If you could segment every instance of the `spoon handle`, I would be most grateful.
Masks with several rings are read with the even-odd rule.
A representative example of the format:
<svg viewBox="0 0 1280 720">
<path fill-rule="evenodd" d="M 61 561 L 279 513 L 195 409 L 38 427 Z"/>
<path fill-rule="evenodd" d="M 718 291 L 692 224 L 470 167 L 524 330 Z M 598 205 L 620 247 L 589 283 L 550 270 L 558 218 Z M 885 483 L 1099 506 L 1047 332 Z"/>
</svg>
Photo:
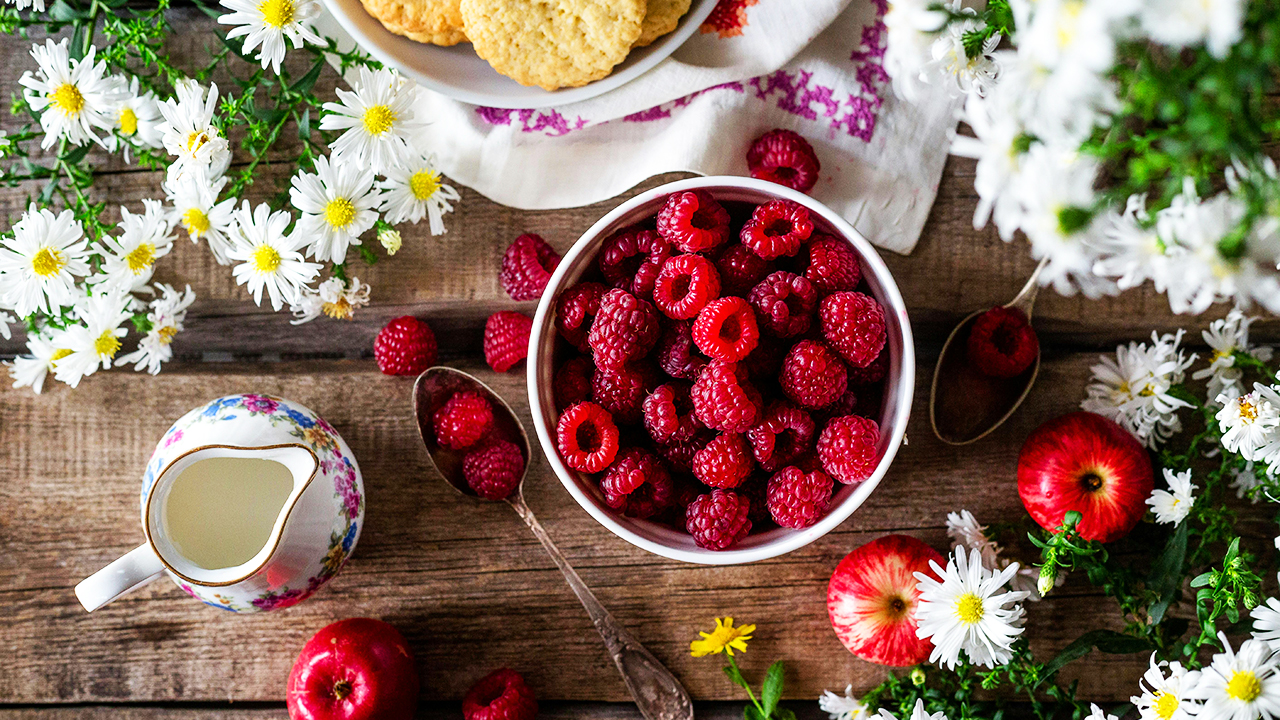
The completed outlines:
<svg viewBox="0 0 1280 720">
<path fill-rule="evenodd" d="M 524 521 L 562 572 L 568 584 L 587 611 L 613 659 L 641 713 L 646 720 L 692 720 L 694 716 L 691 700 L 681 684 L 647 649 L 619 624 L 609 611 L 604 608 L 552 541 L 525 502 L 522 495 L 518 494 L 509 500 L 513 508 Z"/>
</svg>

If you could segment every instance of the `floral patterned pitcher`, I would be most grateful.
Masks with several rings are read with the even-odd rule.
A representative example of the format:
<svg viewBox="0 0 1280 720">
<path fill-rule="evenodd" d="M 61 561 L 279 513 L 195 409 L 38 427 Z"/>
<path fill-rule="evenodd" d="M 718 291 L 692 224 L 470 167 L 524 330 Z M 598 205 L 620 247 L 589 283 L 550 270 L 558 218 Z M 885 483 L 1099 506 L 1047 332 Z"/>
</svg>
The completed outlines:
<svg viewBox="0 0 1280 720">
<path fill-rule="evenodd" d="M 350 450 L 332 426 L 303 406 L 278 398 L 253 393 L 219 398 L 182 416 L 163 436 L 146 468 L 142 483 L 141 512 L 146 542 L 77 585 L 75 591 L 84 608 L 91 611 L 166 574 L 187 593 L 209 605 L 239 613 L 284 608 L 302 601 L 339 572 L 358 540 L 364 513 L 363 486 L 359 468 Z M 282 465 L 293 482 L 264 543 L 249 559 L 229 567 L 207 569 L 180 551 L 166 513 L 177 479 L 197 462 L 220 458 L 271 460 Z"/>
</svg>

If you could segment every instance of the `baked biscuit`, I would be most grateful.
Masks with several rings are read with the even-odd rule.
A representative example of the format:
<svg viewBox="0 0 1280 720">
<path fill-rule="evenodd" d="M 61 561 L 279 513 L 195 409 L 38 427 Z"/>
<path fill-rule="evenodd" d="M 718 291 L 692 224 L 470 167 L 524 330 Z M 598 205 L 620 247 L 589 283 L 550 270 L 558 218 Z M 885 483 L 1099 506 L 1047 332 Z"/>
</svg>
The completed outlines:
<svg viewBox="0 0 1280 720">
<path fill-rule="evenodd" d="M 467 40 L 459 7 L 459 0 L 360 0 L 368 13 L 381 22 L 383 26 L 393 33 L 407 37 L 415 41 L 443 46 L 451 46 Z"/>
<path fill-rule="evenodd" d="M 466 34 L 478 55 L 488 61 L 496 71 L 526 86 L 538 86 L 549 91 L 564 87 L 578 87 L 607 76 L 617 64 L 623 61 L 640 34 L 646 11 L 646 0 L 461 0 L 460 8 Z"/>
<path fill-rule="evenodd" d="M 642 25 L 640 37 L 636 41 L 633 47 L 645 47 L 664 35 L 673 31 L 677 28 L 679 21 L 688 11 L 692 0 L 648 0 L 646 14 Z"/>
</svg>

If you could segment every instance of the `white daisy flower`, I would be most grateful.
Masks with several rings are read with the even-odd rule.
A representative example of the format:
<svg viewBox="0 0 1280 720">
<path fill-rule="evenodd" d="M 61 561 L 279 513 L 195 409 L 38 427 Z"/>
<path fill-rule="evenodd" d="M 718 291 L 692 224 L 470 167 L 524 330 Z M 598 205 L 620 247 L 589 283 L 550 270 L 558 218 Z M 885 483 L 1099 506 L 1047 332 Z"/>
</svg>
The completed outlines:
<svg viewBox="0 0 1280 720">
<path fill-rule="evenodd" d="M 28 336 L 27 347 L 29 355 L 16 357 L 9 366 L 9 374 L 14 379 L 13 388 L 30 387 L 35 393 L 40 394 L 47 375 L 53 369 L 56 362 L 70 354 L 69 350 L 56 348 L 49 336 L 39 333 Z"/>
<path fill-rule="evenodd" d="M 1086 716 L 1085 720 L 1120 720 L 1117 716 L 1105 712 L 1101 707 L 1096 704 L 1091 703 L 1091 712 Z"/>
<path fill-rule="evenodd" d="M 1254 297 L 1267 298 L 1269 288 L 1275 287 L 1275 258 L 1255 257 L 1248 253 L 1239 257 L 1224 257 L 1220 249 L 1220 241 L 1238 228 L 1247 214 L 1246 204 L 1226 191 L 1206 200 L 1200 200 L 1193 179 L 1184 178 L 1183 192 L 1173 198 L 1170 206 L 1156 213 L 1156 230 L 1168 247 L 1167 254 L 1171 257 L 1166 291 L 1173 312 L 1201 314 L 1215 302 L 1235 297 L 1245 302 Z"/>
<path fill-rule="evenodd" d="M 121 206 L 120 236 L 116 237 L 106 235 L 100 240 L 103 262 L 100 274 L 89 278 L 98 290 L 132 292 L 146 285 L 153 275 L 156 260 L 168 254 L 172 247 L 173 238 L 170 233 L 170 223 L 160 201 L 144 198 L 144 212 L 140 214 L 131 213 L 126 207 Z"/>
<path fill-rule="evenodd" d="M 1193 493 L 1198 487 L 1191 483 L 1191 469 L 1176 474 L 1168 468 L 1164 468 L 1164 476 L 1169 486 L 1169 490 L 1155 489 L 1145 503 L 1152 507 L 1157 523 L 1177 525 L 1186 518 L 1194 504 L 1195 499 Z"/>
<path fill-rule="evenodd" d="M 853 695 L 851 684 L 846 687 L 843 697 L 827 689 L 818 700 L 821 711 L 828 713 L 831 720 L 869 720 L 872 716 L 868 707 Z"/>
<path fill-rule="evenodd" d="M 71 210 L 65 210 L 56 216 L 47 209 L 37 209 L 33 204 L 13 227 L 14 237 L 0 239 L 0 302 L 14 309 L 19 317 L 24 317 L 38 311 L 54 314 L 61 307 L 71 305 L 76 297 L 73 288 L 77 277 L 84 277 L 89 271 L 88 257 L 90 253 L 82 228 Z"/>
<path fill-rule="evenodd" d="M 380 209 L 386 214 L 386 221 L 392 225 L 407 221 L 417 224 L 424 217 L 428 218 L 432 236 L 446 233 L 442 215 L 453 211 L 452 203 L 460 200 L 460 194 L 451 186 L 442 182 L 441 175 L 433 168 L 429 159 L 417 155 L 406 159 L 403 164 L 387 171 L 385 180 L 379 182 L 379 188 L 385 191 Z"/>
<path fill-rule="evenodd" d="M 37 13 L 44 13 L 46 8 L 44 0 L 3 0 L 7 3 L 14 4 L 17 10 L 24 10 L 28 8 Z"/>
<path fill-rule="evenodd" d="M 1249 343 L 1249 326 L 1259 318 L 1246 316 L 1237 308 L 1233 308 L 1226 317 L 1212 322 L 1209 329 L 1201 332 L 1205 343 L 1214 351 L 1209 366 L 1192 374 L 1192 378 L 1198 380 L 1208 379 L 1208 398 L 1215 403 L 1218 396 L 1232 389 L 1237 395 L 1242 391 L 1241 380 L 1244 372 L 1235 365 L 1235 352 L 1248 353 L 1261 362 L 1269 362 L 1273 355 L 1272 347 L 1252 347 Z"/>
<path fill-rule="evenodd" d="M 1261 498 L 1261 493 L 1254 491 L 1263 484 L 1255 469 L 1254 461 L 1246 461 L 1244 468 L 1230 468 L 1231 478 L 1230 487 L 1236 490 L 1238 499 L 1248 498 L 1255 505 Z"/>
<path fill-rule="evenodd" d="M 1128 346 L 1118 346 L 1115 357 L 1102 355 L 1100 364 L 1092 366 L 1093 381 L 1086 389 L 1087 397 L 1081 404 L 1082 409 L 1102 415 L 1118 423 L 1150 449 L 1182 429 L 1177 412 L 1190 404 L 1171 395 L 1171 387 L 1183 381 L 1186 369 L 1194 362 L 1196 356 L 1185 357 L 1179 346 L 1184 331 L 1179 330 L 1177 334 L 1160 336 L 1153 332 L 1150 348 L 1144 343 L 1131 342 Z"/>
<path fill-rule="evenodd" d="M 1253 391 L 1238 396 L 1228 392 L 1216 398 L 1222 407 L 1215 416 L 1223 433 L 1221 444 L 1227 451 L 1239 454 L 1247 460 L 1256 461 L 1264 460 L 1268 449 L 1280 441 L 1280 396 L 1270 387 L 1255 382 Z"/>
<path fill-rule="evenodd" d="M 63 137 L 75 145 L 84 145 L 91 141 L 101 144 L 103 140 L 95 130 L 110 131 L 114 125 L 116 108 L 121 91 L 106 75 L 105 63 L 95 63 L 96 47 L 91 45 L 81 60 L 70 59 L 67 38 L 56 44 L 50 38 L 43 46 L 34 44 L 31 53 L 38 65 L 37 73 L 25 72 L 19 81 L 26 89 L 23 94 L 33 110 L 40 113 L 40 124 L 46 135 L 41 142 L 42 149 L 52 148 Z"/>
<path fill-rule="evenodd" d="M 1097 256 L 1093 268 L 1096 274 L 1114 279 L 1121 290 L 1130 289 L 1141 285 L 1150 279 L 1156 284 L 1158 292 L 1165 292 L 1169 275 L 1168 267 L 1170 258 L 1166 253 L 1166 246 L 1152 226 L 1150 216 L 1146 209 L 1146 194 L 1135 194 L 1128 198 L 1124 212 L 1108 211 L 1098 220 L 1098 231 L 1086 239 L 1086 243 Z"/>
<path fill-rule="evenodd" d="M 78 303 L 76 311 L 81 322 L 54 334 L 52 343 L 71 352 L 52 363 L 56 379 L 75 388 L 83 377 L 93 374 L 98 368 L 109 369 L 121 345 L 120 338 L 126 335 L 127 329 L 119 326 L 131 317 L 129 297 L 121 292 L 95 294 Z"/>
<path fill-rule="evenodd" d="M 189 285 L 181 292 L 166 284 L 158 284 L 161 295 L 150 302 L 147 317 L 152 326 L 145 336 L 139 340 L 137 350 L 116 360 L 117 366 L 133 363 L 135 371 L 141 371 L 145 368 L 151 375 L 159 374 L 162 363 L 169 361 L 172 357 L 171 343 L 178 332 L 182 331 L 187 310 L 197 298 Z"/>
<path fill-rule="evenodd" d="M 929 54 L 930 58 L 921 69 L 921 79 L 928 83 L 932 77 L 942 78 L 949 86 L 954 96 L 973 94 L 984 97 L 997 79 L 999 67 L 993 54 L 1002 37 L 998 32 L 988 39 L 973 57 L 969 57 L 964 45 L 964 35 L 984 30 L 986 24 L 978 19 L 976 9 L 962 7 L 958 0 L 952 0 L 947 7 L 953 12 L 967 17 L 962 20 L 952 20 L 930 47 Z"/>
<path fill-rule="evenodd" d="M 985 568 L 978 553 L 966 554 L 965 547 L 956 547 L 945 569 L 930 560 L 930 565 L 937 577 L 917 572 L 919 599 L 916 613 L 918 625 L 917 637 L 931 639 L 933 647 L 929 660 L 953 670 L 962 650 L 973 664 L 991 668 L 1007 663 L 1012 657 L 1011 645 L 1022 632 L 1021 623 L 1024 612 L 1019 603 L 1030 596 L 1026 591 L 1005 591 L 1004 587 L 1018 571 L 1017 562 L 996 573 Z"/>
<path fill-rule="evenodd" d="M 126 82 L 125 78 L 117 76 L 113 79 L 120 90 L 120 100 L 117 106 L 113 127 L 114 133 L 106 138 L 105 147 L 112 152 L 122 150 L 125 161 L 129 161 L 130 146 L 157 149 L 163 147 L 162 135 L 159 129 L 162 120 L 157 99 L 150 90 L 140 91 L 138 78 L 135 76 Z"/>
<path fill-rule="evenodd" d="M 1199 705 L 1188 697 L 1200 679 L 1200 671 L 1186 669 L 1178 662 L 1157 662 L 1155 652 L 1150 658 L 1150 666 L 1140 682 L 1141 695 L 1131 697 L 1130 701 L 1139 711 L 1141 720 L 1192 720 Z M 1169 672 L 1165 674 L 1166 667 Z"/>
<path fill-rule="evenodd" d="M 1243 0 L 1144 0 L 1141 16 L 1142 30 L 1155 42 L 1177 48 L 1204 43 L 1211 54 L 1222 59 L 1241 37 L 1244 6 Z"/>
<path fill-rule="evenodd" d="M 324 41 L 311 29 L 311 21 L 320 11 L 319 3 L 312 0 L 219 0 L 222 6 L 232 11 L 219 17 L 218 24 L 237 25 L 226 34 L 228 39 L 244 36 L 243 51 L 248 54 L 261 44 L 259 55 L 263 69 L 271 66 L 278 75 L 287 50 L 288 43 L 292 42 L 294 49 L 302 48 L 306 42 L 323 46 Z"/>
<path fill-rule="evenodd" d="M 945 15 L 929 8 L 931 3 L 926 0 L 895 0 L 888 3 L 888 8 L 883 17 L 887 38 L 887 43 L 882 65 L 892 80 L 892 87 L 898 96 L 908 101 L 916 99 L 920 92 L 921 72 L 929 58 L 931 47 L 936 35 L 945 23 Z"/>
<path fill-rule="evenodd" d="M 1246 640 L 1237 653 L 1233 651 L 1224 633 L 1218 634 L 1225 651 L 1214 656 L 1211 663 L 1201 671 L 1201 678 L 1188 697 L 1204 702 L 1195 716 L 1200 720 L 1256 720 L 1260 717 L 1269 720 L 1280 715 L 1280 675 L 1277 671 L 1277 662 L 1266 642 L 1254 639 Z"/>
<path fill-rule="evenodd" d="M 409 137 L 422 124 L 415 121 L 413 102 L 417 94 L 417 86 L 394 71 L 385 69 L 374 71 L 362 66 L 358 71 L 358 79 L 351 92 L 340 88 L 335 91 L 340 102 L 327 102 L 322 106 L 327 112 L 321 117 L 320 128 L 327 130 L 346 130 L 331 146 L 335 163 L 348 161 L 379 174 L 384 174 L 401 163 L 410 152 Z"/>
<path fill-rule="evenodd" d="M 1275 598 L 1268 598 L 1265 602 L 1252 609 L 1249 616 L 1253 619 L 1253 630 L 1252 634 L 1255 639 L 1266 643 L 1273 652 L 1280 649 L 1280 601 Z"/>
<path fill-rule="evenodd" d="M 950 154 L 977 159 L 974 187 L 979 196 L 974 218 L 974 229 L 982 229 L 993 216 L 1002 238 L 1007 242 L 1013 239 L 1020 213 L 1017 201 L 1010 188 L 1020 169 L 1021 159 L 1026 150 L 1021 145 L 1025 140 L 1025 130 L 1019 122 L 1013 108 L 1003 101 L 1008 99 L 1008 93 L 999 93 L 987 98 L 969 94 L 961 117 L 977 137 L 957 136 L 952 139 Z"/>
<path fill-rule="evenodd" d="M 164 146 L 176 159 L 168 169 L 168 181 L 173 182 L 190 173 L 211 181 L 223 175 L 230 163 L 231 151 L 227 140 L 222 137 L 212 121 L 217 106 L 218 90 L 216 84 L 210 84 L 207 94 L 195 80 L 187 79 L 177 83 L 176 97 L 165 100 L 158 107 L 165 121 L 158 127 Z"/>
<path fill-rule="evenodd" d="M 922 699 L 917 699 L 910 720 L 947 720 L 945 714 L 941 712 L 929 714 L 926 710 Z M 887 710 L 882 708 L 875 717 L 881 720 L 898 720 L 894 715 Z"/>
<path fill-rule="evenodd" d="M 379 242 L 387 252 L 389 256 L 393 256 L 399 251 L 402 246 L 403 240 L 401 233 L 397 230 L 388 226 L 378 231 L 376 236 Z"/>
<path fill-rule="evenodd" d="M 373 189 L 374 173 L 365 166 L 347 159 L 340 159 L 331 164 L 329 158 L 322 156 L 315 160 L 315 173 L 299 173 L 292 178 L 290 198 L 292 204 L 300 213 L 295 234 L 308 239 L 307 254 L 314 259 L 342 263 L 350 246 L 363 244 L 358 236 L 374 226 L 378 218 L 379 194 Z"/>
<path fill-rule="evenodd" d="M 231 247 L 229 236 L 232 226 L 236 199 L 232 197 L 217 203 L 217 196 L 228 181 L 224 176 L 210 182 L 196 176 L 189 176 L 167 181 L 163 185 L 168 200 L 172 205 L 169 216 L 171 224 L 183 227 L 194 244 L 204 239 L 218 263 L 222 265 L 231 264 L 227 254 Z"/>
<path fill-rule="evenodd" d="M 311 321 L 322 315 L 336 319 L 352 319 L 355 310 L 369 303 L 370 286 L 353 277 L 347 287 L 340 278 L 332 277 L 319 284 L 316 290 L 304 287 L 298 300 L 291 304 L 290 310 L 296 318 L 290 324 L 298 325 Z"/>
<path fill-rule="evenodd" d="M 8 341 L 12 337 L 9 325 L 18 322 L 18 318 L 3 310 L 0 310 L 0 337 Z"/>
<path fill-rule="evenodd" d="M 311 282 L 319 272 L 320 264 L 306 262 L 299 250 L 308 240 L 296 232 L 289 236 L 284 235 L 291 219 L 287 212 L 274 212 L 264 203 L 251 210 L 246 200 L 234 215 L 235 224 L 231 234 L 232 248 L 228 253 L 229 259 L 241 262 L 232 270 L 238 284 L 246 285 L 256 304 L 260 305 L 263 288 L 267 290 L 273 309 L 278 312 L 286 303 L 295 303 L 301 292 L 301 288 Z"/>
<path fill-rule="evenodd" d="M 987 528 L 979 524 L 974 515 L 966 509 L 948 514 L 946 522 L 947 535 L 953 540 L 953 548 L 963 546 L 978 554 L 986 568 L 993 571 L 1003 570 L 1013 562 L 1001 555 L 1003 549 L 986 535 Z M 1010 581 L 1010 589 L 1031 592 L 1028 599 L 1037 603 L 1041 598 L 1042 593 L 1030 591 L 1036 590 L 1040 572 L 1034 567 L 1020 567 Z M 1059 585 L 1065 581 L 1065 573 L 1056 579 Z"/>
</svg>

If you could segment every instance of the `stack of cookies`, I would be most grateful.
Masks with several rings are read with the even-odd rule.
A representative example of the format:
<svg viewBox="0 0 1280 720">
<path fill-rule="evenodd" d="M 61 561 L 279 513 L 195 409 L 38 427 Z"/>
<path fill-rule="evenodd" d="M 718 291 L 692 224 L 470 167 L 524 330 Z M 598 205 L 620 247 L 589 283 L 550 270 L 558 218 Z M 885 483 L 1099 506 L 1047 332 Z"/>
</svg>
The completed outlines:
<svg viewBox="0 0 1280 720">
<path fill-rule="evenodd" d="M 673 30 L 690 6 L 691 0 L 362 0 L 364 7 L 390 31 L 420 42 L 448 46 L 470 41 L 476 53 L 490 63 L 496 71 L 526 86 L 537 86 L 549 91 L 561 88 L 582 86 L 609 75 L 633 48 L 646 46 Z"/>
</svg>

